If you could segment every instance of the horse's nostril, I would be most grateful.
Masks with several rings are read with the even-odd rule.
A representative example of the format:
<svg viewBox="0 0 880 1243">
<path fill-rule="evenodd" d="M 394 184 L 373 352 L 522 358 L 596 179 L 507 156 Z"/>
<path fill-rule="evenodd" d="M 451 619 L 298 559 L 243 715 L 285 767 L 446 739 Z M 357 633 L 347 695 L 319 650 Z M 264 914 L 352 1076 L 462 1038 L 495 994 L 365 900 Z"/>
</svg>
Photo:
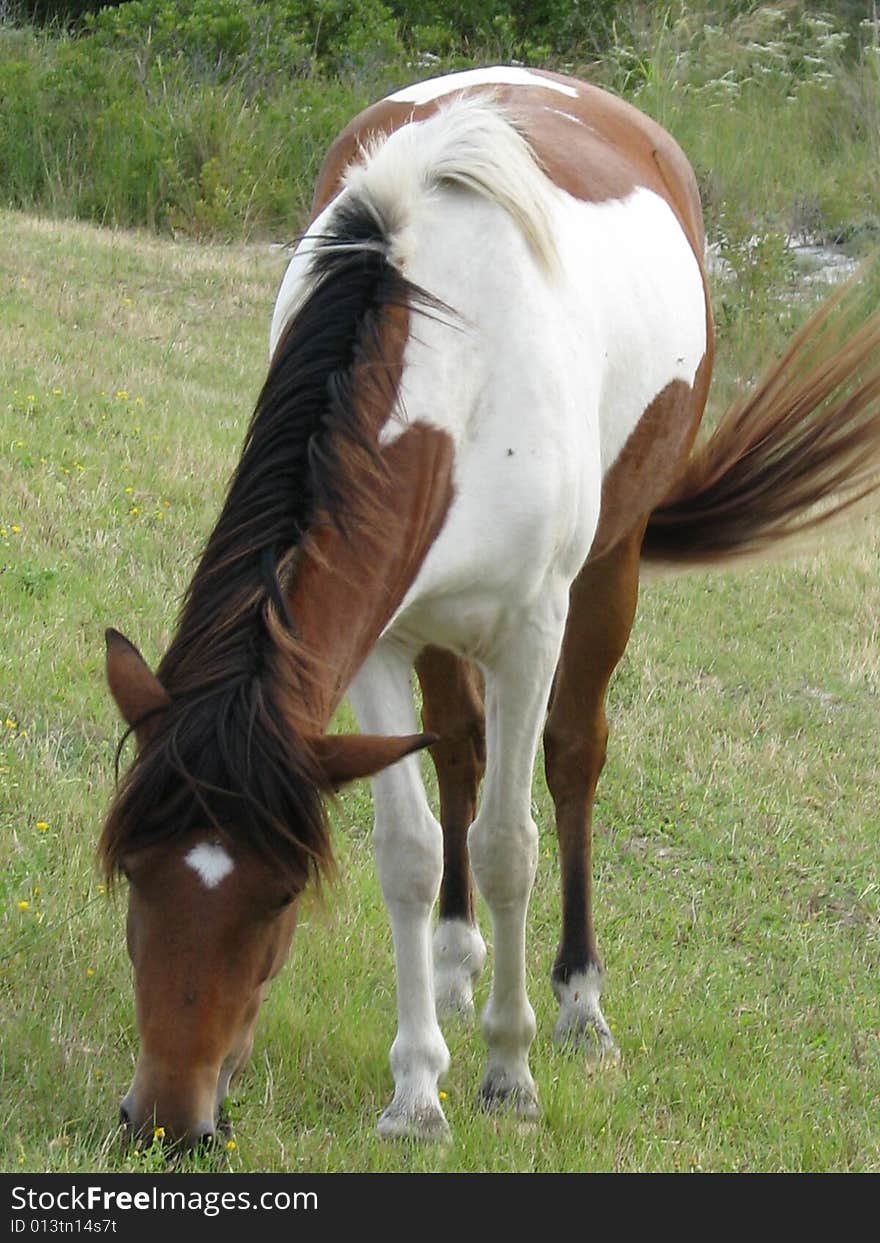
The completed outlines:
<svg viewBox="0 0 880 1243">
<path fill-rule="evenodd" d="M 131 1127 L 131 1120 L 125 1104 L 121 1103 L 119 1111 L 119 1119 L 121 1125 L 127 1128 Z"/>
<path fill-rule="evenodd" d="M 194 1138 L 194 1145 L 203 1149 L 207 1149 L 212 1146 L 215 1138 L 215 1132 L 213 1128 L 204 1128 L 201 1132 L 197 1133 Z"/>
</svg>

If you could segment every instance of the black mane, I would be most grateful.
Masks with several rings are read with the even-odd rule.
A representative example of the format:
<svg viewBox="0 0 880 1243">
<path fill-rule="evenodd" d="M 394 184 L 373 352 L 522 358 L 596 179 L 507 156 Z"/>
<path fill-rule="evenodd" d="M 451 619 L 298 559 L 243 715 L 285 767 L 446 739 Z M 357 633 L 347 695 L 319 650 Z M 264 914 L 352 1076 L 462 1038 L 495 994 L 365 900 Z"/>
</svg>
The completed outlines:
<svg viewBox="0 0 880 1243">
<path fill-rule="evenodd" d="M 385 231 L 367 208 L 353 201 L 334 212 L 332 233 L 322 240 L 310 267 L 313 287 L 279 341 L 220 514 L 183 601 L 177 632 L 156 674 L 172 701 L 119 787 L 99 846 L 108 875 L 117 870 L 123 852 L 204 827 L 245 842 L 300 887 L 310 875 L 332 867 L 332 855 L 322 798 L 321 777 L 307 744 L 292 726 L 284 692 L 289 682 L 291 654 L 296 652 L 294 620 L 288 615 L 279 570 L 317 521 L 331 521 L 345 529 L 358 515 L 358 502 L 379 470 L 376 445 L 356 390 L 358 376 L 384 377 L 384 396 L 390 410 L 397 392 L 381 345 L 390 307 L 410 308 L 426 300 L 388 261 Z"/>
</svg>

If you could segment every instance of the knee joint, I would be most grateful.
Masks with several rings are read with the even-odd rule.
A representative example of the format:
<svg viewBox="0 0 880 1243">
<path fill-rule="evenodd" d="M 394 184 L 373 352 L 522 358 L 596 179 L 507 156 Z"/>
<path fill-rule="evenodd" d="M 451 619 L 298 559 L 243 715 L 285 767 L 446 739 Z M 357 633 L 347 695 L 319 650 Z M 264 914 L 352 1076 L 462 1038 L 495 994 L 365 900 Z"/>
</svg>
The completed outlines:
<svg viewBox="0 0 880 1243">
<path fill-rule="evenodd" d="M 585 797 L 597 782 L 606 758 L 608 730 L 604 720 L 590 733 L 559 733 L 546 730 L 544 738 L 545 771 L 550 792 L 555 801 L 575 796 Z"/>
<path fill-rule="evenodd" d="M 519 902 L 530 893 L 537 867 L 538 837 L 537 828 L 531 819 L 499 825 L 489 825 L 478 817 L 468 833 L 468 846 L 471 863 L 479 888 L 491 905 Z"/>
<path fill-rule="evenodd" d="M 433 904 L 439 890 L 443 867 L 442 832 L 438 822 L 432 815 L 424 815 L 415 823 L 390 825 L 377 820 L 374 830 L 373 843 L 380 881 L 386 899 L 395 899 L 410 902 Z"/>
</svg>

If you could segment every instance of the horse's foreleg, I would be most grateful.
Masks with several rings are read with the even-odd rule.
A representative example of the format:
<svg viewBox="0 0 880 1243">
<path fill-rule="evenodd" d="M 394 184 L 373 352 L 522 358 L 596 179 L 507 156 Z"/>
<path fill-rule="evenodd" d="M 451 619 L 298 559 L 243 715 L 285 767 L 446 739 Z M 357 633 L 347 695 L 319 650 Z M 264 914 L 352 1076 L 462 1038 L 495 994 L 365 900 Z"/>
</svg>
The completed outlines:
<svg viewBox="0 0 880 1243">
<path fill-rule="evenodd" d="M 449 1131 L 438 1097 L 438 1078 L 448 1070 L 449 1054 L 436 1019 L 431 952 L 431 914 L 440 884 L 442 869 L 442 831 L 427 803 L 417 757 L 411 755 L 373 778 L 375 812 L 374 847 L 378 873 L 392 928 L 397 976 L 398 1030 L 389 1055 L 395 1084 L 394 1098 L 379 1120 L 378 1129 L 382 1137 L 444 1138 Z M 348 693 L 363 732 L 389 734 L 418 732 L 410 682 L 410 661 L 386 643 L 377 645 Z"/>
<path fill-rule="evenodd" d="M 536 1090 L 528 1065 L 528 1052 L 535 1033 L 535 1017 L 526 994 L 525 945 L 527 908 L 536 870 L 539 836 L 531 814 L 531 781 L 535 754 L 563 631 L 567 601 L 565 587 L 547 592 L 539 614 L 531 614 L 508 627 L 487 670 L 487 774 L 480 810 L 468 836 L 470 857 L 477 883 L 491 911 L 494 936 L 494 962 L 492 991 L 480 1021 L 488 1047 L 487 1067 L 480 1093 L 485 1106 L 508 1102 L 524 1117 L 534 1117 L 537 1111 Z"/>
<path fill-rule="evenodd" d="M 607 731 L 604 702 L 609 679 L 625 648 L 636 609 L 641 529 L 599 560 L 585 566 L 571 588 L 569 614 L 544 737 L 545 765 L 548 785 L 555 804 L 562 880 L 562 935 L 551 979 L 561 1008 L 553 1036 L 560 1042 L 592 1040 L 600 1057 L 616 1057 L 617 1049 L 599 1004 L 603 981 L 603 964 L 597 948 L 592 915 L 592 815 L 595 790 L 605 760 Z"/>
<path fill-rule="evenodd" d="M 440 891 L 439 920 L 433 942 L 435 995 L 438 1011 L 471 1017 L 473 1013 L 473 987 L 485 963 L 486 949 L 475 920 L 473 887 L 467 848 L 467 832 L 475 817 L 478 792 L 485 765 L 483 690 L 482 678 L 474 666 L 447 651 L 428 646 L 415 663 L 423 694 L 422 728 L 439 736 L 439 740 L 430 750 L 437 774 L 443 835 L 443 879 Z"/>
</svg>

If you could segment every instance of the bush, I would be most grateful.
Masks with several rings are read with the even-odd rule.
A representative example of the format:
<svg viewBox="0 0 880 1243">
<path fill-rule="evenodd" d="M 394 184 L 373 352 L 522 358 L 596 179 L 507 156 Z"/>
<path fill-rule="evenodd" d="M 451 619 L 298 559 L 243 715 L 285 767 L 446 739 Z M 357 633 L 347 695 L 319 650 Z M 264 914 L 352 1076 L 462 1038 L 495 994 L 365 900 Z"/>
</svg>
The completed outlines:
<svg viewBox="0 0 880 1243">
<path fill-rule="evenodd" d="M 105 9 L 85 20 L 95 46 L 131 49 L 146 73 L 160 60 L 183 64 L 196 79 L 224 82 L 234 79 L 251 89 L 265 89 L 270 77 L 301 77 L 320 68 L 329 73 L 358 71 L 367 65 L 398 58 L 402 53 L 393 16 L 380 0 L 270 0 L 133 0 L 114 9 Z"/>
<path fill-rule="evenodd" d="M 701 182 L 710 230 L 736 251 L 753 237 L 800 232 L 866 241 L 877 235 L 880 182 L 880 53 L 821 18 L 783 1 L 771 7 L 736 1 L 623 7 L 612 0 L 455 0 L 133 0 L 92 16 L 79 36 L 0 26 L 0 196 L 9 206 L 206 236 L 294 235 L 303 222 L 320 159 L 336 132 L 365 104 L 417 77 L 517 56 L 574 71 L 591 57 L 588 74 L 629 98 L 671 130 L 691 157 Z M 594 50 L 607 41 L 600 61 Z"/>
</svg>

